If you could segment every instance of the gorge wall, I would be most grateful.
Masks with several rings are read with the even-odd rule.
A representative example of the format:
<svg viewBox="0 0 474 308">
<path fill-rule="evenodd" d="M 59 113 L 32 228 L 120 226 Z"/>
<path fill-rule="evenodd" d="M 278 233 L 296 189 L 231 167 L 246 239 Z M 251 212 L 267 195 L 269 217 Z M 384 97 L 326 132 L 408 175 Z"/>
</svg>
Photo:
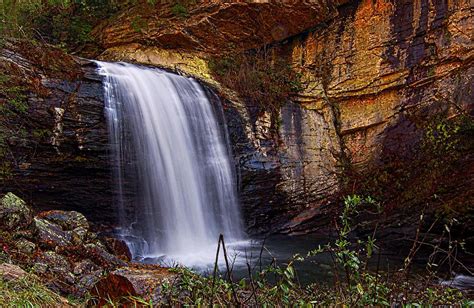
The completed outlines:
<svg viewBox="0 0 474 308">
<path fill-rule="evenodd" d="M 398 198 L 402 186 L 418 186 L 420 179 L 398 183 L 396 177 L 423 178 L 421 174 L 407 175 L 397 170 L 412 169 L 408 162 L 413 162 L 435 118 L 452 119 L 468 114 L 472 116 L 473 104 L 473 9 L 471 1 L 399 1 L 365 0 L 361 1 L 323 1 L 292 5 L 261 3 L 216 3 L 189 8 L 189 17 L 170 21 L 159 18 L 171 16 L 166 7 L 141 15 L 128 14 L 101 27 L 100 40 L 105 51 L 100 56 L 106 59 L 123 60 L 163 66 L 196 76 L 216 87 L 227 100 L 225 109 L 234 151 L 241 176 L 241 196 L 250 230 L 258 231 L 276 230 L 293 233 L 307 232 L 322 227 L 334 205 L 333 199 L 359 185 L 360 178 L 367 178 L 393 167 L 393 162 L 404 161 L 404 165 L 388 171 L 383 184 L 401 187 L 392 191 L 390 196 L 382 196 L 393 203 L 404 203 L 408 211 L 438 189 L 429 187 L 421 196 Z M 274 61 L 285 59 L 301 77 L 301 88 L 279 111 L 279 118 L 272 117 L 271 112 L 249 102 L 217 82 L 211 65 L 214 58 L 266 45 Z M 457 192 L 473 190 L 472 180 L 452 170 L 442 176 L 459 178 Z M 472 156 L 469 151 L 459 162 L 467 170 L 473 170 Z M 142 29 L 133 29 L 132 20 L 138 16 L 143 20 Z M 463 193 L 460 204 L 472 204 L 472 195 Z M 351 178 L 348 172 L 357 174 L 357 178 Z M 472 208 L 468 205 L 465 210 L 472 213 Z M 187 44 L 172 44 L 179 40 Z M 290 24 L 297 19 L 299 24 Z"/>
<path fill-rule="evenodd" d="M 5 41 L 0 51 L 0 74 L 2 78 L 2 110 L 0 121 L 2 139 L 1 148 L 3 156 L 0 186 L 2 192 L 13 191 L 32 204 L 36 211 L 55 209 L 75 210 L 86 214 L 97 222 L 103 223 L 112 222 L 115 217 L 112 201 L 111 175 L 107 151 L 108 147 L 107 130 L 103 110 L 104 106 L 101 79 L 95 74 L 95 64 L 65 54 L 61 50 L 40 44 L 34 45 L 21 41 Z"/>
<path fill-rule="evenodd" d="M 457 183 L 457 189 L 451 187 L 455 193 L 445 199 L 455 199 L 465 207 L 461 210 L 472 214 L 472 179 L 450 168 L 428 185 L 430 175 L 412 172 L 413 162 L 418 161 L 425 165 L 418 168 L 430 168 L 430 159 L 442 161 L 443 153 L 430 149 L 433 153 L 419 157 L 419 153 L 430 126 L 437 125 L 441 119 L 454 119 L 468 114 L 472 118 L 474 95 L 473 41 L 474 35 L 472 1 L 360 1 L 348 4 L 339 8 L 339 16 L 326 26 L 293 38 L 275 48 L 276 55 L 286 57 L 301 74 L 304 88 L 293 100 L 304 108 L 312 110 L 321 117 L 326 115 L 325 123 L 336 123 L 332 131 L 319 127 L 317 135 L 336 135 L 331 144 L 340 145 L 343 167 L 351 169 L 363 178 L 375 177 L 385 171 L 387 178 L 375 183 L 388 191 L 378 196 L 383 196 L 385 202 L 397 207 L 397 211 L 413 212 L 417 205 L 440 191 L 441 182 L 452 181 Z M 457 168 L 473 171 L 472 141 Z M 307 151 L 306 159 L 320 157 L 327 162 L 332 157 L 321 151 L 316 155 Z M 305 213 L 315 211 L 311 208 L 293 219 L 298 224 L 301 217 L 307 218 Z M 353 179 L 348 181 L 356 186 L 361 179 Z M 412 178 L 402 183 L 397 180 L 404 177 Z M 328 121 L 331 110 L 335 121 Z M 307 138 L 305 144 L 314 145 L 311 139 Z M 320 165 L 314 170 L 322 170 Z"/>
<path fill-rule="evenodd" d="M 197 77 L 214 89 L 221 98 L 239 175 L 240 191 L 248 228 L 251 233 L 278 232 L 297 234 L 314 231 L 326 225 L 341 196 L 354 191 L 367 178 L 385 173 L 383 190 L 393 190 L 387 200 L 409 211 L 423 200 L 408 194 L 401 199 L 401 192 L 419 189 L 423 174 L 419 174 L 402 183 L 395 179 L 400 166 L 386 171 L 399 161 L 419 163 L 416 151 L 420 148 L 434 118 L 456 119 L 466 114 L 472 118 L 474 91 L 473 45 L 474 33 L 474 17 L 472 1 L 390 1 L 386 0 L 327 1 L 288 4 L 216 1 L 189 5 L 185 14 L 175 14 L 171 5 L 135 6 L 94 29 L 101 59 L 129 61 L 164 67 Z M 35 170 L 45 182 L 53 181 L 49 190 L 23 182 L 23 191 L 46 207 L 63 207 L 61 197 L 71 194 L 71 200 L 96 200 L 86 206 L 84 213 L 102 212 L 110 207 L 110 188 L 102 184 L 107 180 L 105 123 L 100 112 L 100 82 L 90 74 L 91 67 L 84 63 L 81 69 L 87 73 L 71 81 L 41 81 L 58 97 L 72 97 L 68 100 L 28 98 L 34 106 L 39 101 L 64 110 L 63 141 L 57 146 L 50 143 L 49 150 L 42 151 L 45 163 L 31 163 L 29 169 L 16 168 L 22 175 Z M 299 91 L 282 103 L 277 118 L 268 110 L 246 100 L 232 89 L 220 84 L 211 63 L 216 59 L 263 47 L 274 60 L 283 58 L 300 77 Z M 450 169 L 440 176 L 457 187 L 448 199 L 460 205 L 472 218 L 473 180 L 468 175 L 474 168 L 471 146 L 457 161 L 458 170 Z M 38 114 L 55 135 L 55 112 L 45 116 L 44 112 Z M 82 179 L 68 172 L 89 168 Z M 439 193 L 436 187 L 427 188 L 422 198 Z M 61 108 L 70 101 L 79 101 L 74 108 Z M 53 160 L 49 159 L 65 152 L 72 154 Z"/>
</svg>

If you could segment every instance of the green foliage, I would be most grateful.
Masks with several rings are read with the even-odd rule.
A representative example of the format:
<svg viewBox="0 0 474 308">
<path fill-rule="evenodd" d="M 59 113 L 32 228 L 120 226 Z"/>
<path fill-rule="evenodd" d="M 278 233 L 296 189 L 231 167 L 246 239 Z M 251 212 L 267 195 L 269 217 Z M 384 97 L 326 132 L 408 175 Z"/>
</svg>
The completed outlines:
<svg viewBox="0 0 474 308">
<path fill-rule="evenodd" d="M 121 2 L 113 0 L 51 0 L 47 1 L 35 0 L 6 0 L 0 3 L 0 17 L 2 21 L 0 32 L 3 36 L 41 39 L 56 44 L 65 44 L 70 47 L 73 48 L 92 42 L 91 33 L 93 26 L 113 14 L 128 1 Z"/>
<path fill-rule="evenodd" d="M 451 105 L 448 112 L 440 112 L 434 115 L 414 110 L 408 119 L 417 126 L 419 141 L 412 135 L 409 145 L 402 140 L 402 150 L 393 149 L 393 144 L 386 150 L 382 147 L 382 152 L 379 157 L 384 159 L 379 163 L 358 168 L 353 168 L 350 163 L 345 165 L 346 192 L 356 190 L 364 194 L 373 196 L 379 200 L 384 200 L 384 206 L 389 214 L 396 209 L 397 213 L 404 216 L 397 216 L 398 220 L 412 217 L 415 209 L 419 210 L 426 205 L 428 215 L 453 216 L 467 223 L 472 215 L 472 196 L 467 189 L 457 189 L 465 186 L 463 176 L 467 172 L 465 167 L 474 148 L 474 122 L 472 116 L 463 110 L 462 106 Z M 451 103 L 444 101 L 439 104 L 445 108 Z"/>
<path fill-rule="evenodd" d="M 16 127 L 10 123 L 22 117 L 28 111 L 28 105 L 26 101 L 25 88 L 12 81 L 9 76 L 3 75 L 0 74 L 0 152 L 0 180 L 7 178 L 11 175 L 12 159 L 9 144 L 11 140 L 20 138 L 25 136 L 27 131 L 22 127 Z"/>
<path fill-rule="evenodd" d="M 196 4 L 196 0 L 180 0 L 176 1 L 173 2 L 176 2 L 172 5 L 171 10 L 171 12 L 174 16 L 182 18 L 186 18 L 189 17 L 189 11 L 192 6 Z"/>
<path fill-rule="evenodd" d="M 131 23 L 132 28 L 135 32 L 140 33 L 144 30 L 146 30 L 148 25 L 146 21 L 140 16 L 135 16 Z"/>
<path fill-rule="evenodd" d="M 275 117 L 279 112 L 280 107 L 295 93 L 301 91 L 301 74 L 293 70 L 291 66 L 285 61 L 279 58 L 273 59 L 266 50 L 262 50 L 249 54 L 245 54 L 231 55 L 224 57 L 214 59 L 209 62 L 209 67 L 215 76 L 222 84 L 238 93 L 250 105 L 258 106 L 263 110 L 269 110 Z"/>
<path fill-rule="evenodd" d="M 472 125 L 472 120 L 466 115 L 464 115 L 456 121 L 449 121 L 445 119 L 436 119 L 426 128 L 425 137 L 423 141 L 423 145 L 427 151 L 434 151 L 437 153 L 447 155 L 457 150 L 456 148 L 460 141 L 460 133 L 468 131 L 473 129 Z"/>
<path fill-rule="evenodd" d="M 260 272 L 236 282 L 230 282 L 227 276 L 201 276 L 186 268 L 175 268 L 170 270 L 179 275 L 179 279 L 163 283 L 161 290 L 162 299 L 160 303 L 154 303 L 137 297 L 128 297 L 116 302 L 111 301 L 110 306 L 115 307 L 121 304 L 152 306 L 157 304 L 167 306 L 249 306 L 253 307 L 324 306 L 345 306 L 354 307 L 379 306 L 388 307 L 392 306 L 415 307 L 438 305 L 468 306 L 472 304 L 461 291 L 443 287 L 436 284 L 426 284 L 418 278 L 412 281 L 404 278 L 389 282 L 381 273 L 370 271 L 367 266 L 368 261 L 378 249 L 374 235 L 368 236 L 366 240 L 359 240 L 355 243 L 351 243 L 349 236 L 354 227 L 351 221 L 354 216 L 368 210 L 380 213 L 382 209 L 380 203 L 370 197 L 363 197 L 358 194 L 345 197 L 338 223 L 338 237 L 335 242 L 320 246 L 310 251 L 305 255 L 295 255 L 287 264 L 279 265 L 275 262 Z M 307 262 L 322 252 L 332 256 L 335 281 L 333 285 L 315 284 L 303 286 L 298 282 L 295 266 L 298 262 Z"/>
<path fill-rule="evenodd" d="M 180 3 L 176 3 L 171 9 L 171 11 L 174 15 L 178 17 L 185 18 L 189 16 L 188 10 L 184 5 Z"/>
</svg>

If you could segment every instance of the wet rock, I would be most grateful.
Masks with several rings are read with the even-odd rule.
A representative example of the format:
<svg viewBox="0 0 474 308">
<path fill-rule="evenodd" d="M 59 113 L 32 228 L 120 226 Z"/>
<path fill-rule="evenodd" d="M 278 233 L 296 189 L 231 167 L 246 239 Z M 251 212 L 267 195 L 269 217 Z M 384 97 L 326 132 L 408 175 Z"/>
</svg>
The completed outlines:
<svg viewBox="0 0 474 308">
<path fill-rule="evenodd" d="M 36 248 L 36 245 L 32 242 L 28 240 L 21 238 L 15 242 L 17 249 L 22 253 L 28 255 L 32 255 L 34 252 Z"/>
<path fill-rule="evenodd" d="M 83 275 L 89 273 L 90 273 L 99 269 L 98 266 L 91 261 L 87 259 L 75 263 L 72 272 L 76 275 Z"/>
<path fill-rule="evenodd" d="M 63 256 L 51 251 L 47 251 L 36 258 L 36 263 L 43 264 L 47 265 L 46 272 L 52 274 L 56 278 L 69 284 L 73 284 L 75 282 L 75 278 L 71 271 L 71 267 L 67 259 Z"/>
<path fill-rule="evenodd" d="M 31 223 L 32 219 L 32 210 L 28 207 L 24 201 L 12 193 L 8 193 L 4 195 L 0 201 L 0 229 L 7 230 L 17 230 L 21 228 L 26 227 Z"/>
<path fill-rule="evenodd" d="M 87 244 L 83 246 L 88 255 L 94 263 L 102 267 L 109 269 L 127 265 L 127 263 L 120 259 L 116 256 L 108 252 L 103 248 L 95 244 Z"/>
<path fill-rule="evenodd" d="M 4 263 L 0 265 L 0 278 L 1 278 L 7 281 L 15 280 L 20 279 L 26 276 L 28 272 L 26 272 L 18 266 L 12 264 Z"/>
<path fill-rule="evenodd" d="M 10 191 L 23 198 L 29 204 L 34 204 L 35 210 L 40 211 L 56 209 L 77 211 L 85 214 L 89 219 L 102 224 L 113 224 L 115 217 L 112 207 L 111 176 L 108 154 L 107 128 L 104 114 L 103 93 L 101 78 L 96 75 L 96 65 L 92 61 L 80 60 L 66 54 L 61 50 L 45 44 L 31 44 L 25 41 L 11 41 L 5 40 L 0 49 L 0 73 L 19 81 L 19 86 L 26 89 L 28 112 L 15 119 L 9 119 L 11 131 L 17 131 L 27 123 L 26 135 L 15 136 L 17 143 L 11 147 L 12 154 L 7 156 L 16 158 L 11 163 L 11 177 L 0 179 L 3 191 Z M 49 61 L 39 61 L 38 55 L 43 57 Z"/>
<path fill-rule="evenodd" d="M 58 247 L 72 245 L 71 241 L 72 237 L 70 232 L 63 231 L 61 227 L 47 220 L 39 218 L 34 218 L 34 224 L 37 236 L 37 239 L 40 244 L 45 247 L 54 249 L 54 248 Z"/>
<path fill-rule="evenodd" d="M 100 270 L 98 270 L 82 276 L 78 279 L 78 280 L 75 286 L 76 290 L 75 294 L 79 297 L 83 296 L 92 289 L 94 285 L 98 282 L 103 275 L 103 272 Z"/>
<path fill-rule="evenodd" d="M 474 278 L 473 276 L 463 275 L 456 275 L 453 279 L 449 280 L 444 280 L 440 282 L 440 284 L 447 287 L 454 288 L 461 290 L 466 290 L 466 291 L 470 290 L 474 290 Z"/>
<path fill-rule="evenodd" d="M 108 237 L 101 239 L 105 242 L 107 249 L 113 253 L 113 254 L 126 261 L 131 261 L 132 257 L 130 250 L 127 245 L 123 240 L 115 238 Z"/>
<path fill-rule="evenodd" d="M 85 216 L 79 212 L 73 211 L 52 210 L 50 211 L 42 212 L 37 216 L 47 220 L 61 226 L 64 230 L 71 231 L 79 228 L 87 230 L 89 229 L 89 224 Z"/>
<path fill-rule="evenodd" d="M 148 267 L 130 268 L 124 268 L 118 269 L 110 273 L 96 284 L 93 289 L 93 294 L 97 296 L 101 302 L 109 298 L 112 299 L 119 299 L 125 296 L 139 296 L 147 301 L 152 300 L 155 305 L 161 302 L 161 292 L 163 283 L 167 282 L 170 283 L 179 277 L 175 273 L 171 273 L 168 269 L 157 266 L 146 266 Z"/>
</svg>

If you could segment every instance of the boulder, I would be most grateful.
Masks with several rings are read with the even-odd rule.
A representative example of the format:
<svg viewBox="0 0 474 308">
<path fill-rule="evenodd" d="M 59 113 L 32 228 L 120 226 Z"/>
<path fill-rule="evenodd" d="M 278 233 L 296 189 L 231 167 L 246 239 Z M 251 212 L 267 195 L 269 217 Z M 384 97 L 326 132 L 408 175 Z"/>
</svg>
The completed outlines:
<svg viewBox="0 0 474 308">
<path fill-rule="evenodd" d="M 116 256 L 108 252 L 103 248 L 98 245 L 94 244 L 85 244 L 84 247 L 86 253 L 94 263 L 104 268 L 111 269 L 127 265 L 127 263 Z"/>
<path fill-rule="evenodd" d="M 33 218 L 32 214 L 32 210 L 28 207 L 24 201 L 12 193 L 6 193 L 0 201 L 0 229 L 8 231 L 18 230 L 25 227 L 29 226 Z"/>
<path fill-rule="evenodd" d="M 75 263 L 73 267 L 73 273 L 76 275 L 82 275 L 90 273 L 99 269 L 99 267 L 91 261 L 88 259 L 86 259 Z"/>
<path fill-rule="evenodd" d="M 34 218 L 34 224 L 38 242 L 42 246 L 53 249 L 57 247 L 62 247 L 67 246 L 72 244 L 71 241 L 72 237 L 71 232 L 63 231 L 60 226 L 47 220 L 40 218 Z"/>
<path fill-rule="evenodd" d="M 89 230 L 89 224 L 85 216 L 79 212 L 73 211 L 51 210 L 52 211 L 41 212 L 37 217 L 44 219 L 61 226 L 63 230 L 70 231 L 77 229 L 82 229 Z"/>
<path fill-rule="evenodd" d="M 46 264 L 49 270 L 53 272 L 57 272 L 66 273 L 71 271 L 71 267 L 67 259 L 63 256 L 52 251 L 47 251 L 39 255 L 36 259 L 36 263 L 39 263 Z"/>
<path fill-rule="evenodd" d="M 132 259 L 132 255 L 129 248 L 125 242 L 121 239 L 109 237 L 106 237 L 102 239 L 103 241 L 106 245 L 107 249 L 113 253 L 113 254 L 126 261 L 131 261 Z"/>
<path fill-rule="evenodd" d="M 96 284 L 91 292 L 98 297 L 100 303 L 104 303 L 107 299 L 120 300 L 127 296 L 137 296 L 142 298 L 147 301 L 152 300 L 154 304 L 162 303 L 162 285 L 166 282 L 171 283 L 178 278 L 178 275 L 169 271 L 169 269 L 160 267 L 155 265 L 141 266 L 135 265 L 135 267 L 120 268 L 110 273 Z"/>
<path fill-rule="evenodd" d="M 98 270 L 90 273 L 86 275 L 84 275 L 80 277 L 75 285 L 76 289 L 75 294 L 78 297 L 82 297 L 93 288 L 94 285 L 99 281 L 103 274 L 102 270 Z"/>
<path fill-rule="evenodd" d="M 3 280 L 8 281 L 20 279 L 26 276 L 27 274 L 24 270 L 17 266 L 12 264 L 4 263 L 0 265 L 0 276 Z"/>
<path fill-rule="evenodd" d="M 68 231 L 71 235 L 71 240 L 73 244 L 78 245 L 82 243 L 86 240 L 89 228 L 89 224 L 85 216 L 80 213 L 75 211 L 71 211 L 51 210 L 52 211 L 41 212 L 37 217 L 44 219 L 57 225 L 61 227 L 63 231 Z"/>
<path fill-rule="evenodd" d="M 39 275 L 46 274 L 46 273 L 48 269 L 48 265 L 44 263 L 39 262 L 35 262 L 35 263 L 32 268 L 32 272 L 33 272 Z"/>
<path fill-rule="evenodd" d="M 52 251 L 48 251 L 36 257 L 36 264 L 43 264 L 47 266 L 45 272 L 48 276 L 51 275 L 55 281 L 61 281 L 71 285 L 75 284 L 75 276 L 71 272 L 71 266 L 68 261 L 65 257 Z M 58 289 L 64 290 L 61 285 Z M 42 269 L 44 272 L 44 267 Z"/>
<path fill-rule="evenodd" d="M 36 244 L 26 239 L 22 238 L 18 239 L 20 240 L 15 241 L 15 244 L 18 251 L 26 255 L 32 255 L 34 252 L 36 248 Z"/>
</svg>

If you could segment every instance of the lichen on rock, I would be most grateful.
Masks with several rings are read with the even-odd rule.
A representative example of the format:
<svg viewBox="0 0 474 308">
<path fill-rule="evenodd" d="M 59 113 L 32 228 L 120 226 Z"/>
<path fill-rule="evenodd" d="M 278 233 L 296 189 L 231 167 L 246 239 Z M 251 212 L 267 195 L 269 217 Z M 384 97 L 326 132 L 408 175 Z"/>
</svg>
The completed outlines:
<svg viewBox="0 0 474 308">
<path fill-rule="evenodd" d="M 17 196 L 12 193 L 7 193 L 1 198 L 0 203 L 0 229 L 9 231 L 17 230 L 30 224 L 33 218 L 32 214 L 32 210 L 28 207 L 24 201 Z"/>
<path fill-rule="evenodd" d="M 1 198 L 3 209 L 9 209 L 3 211 L 2 222 L 8 221 L 12 214 L 16 220 L 19 216 L 28 218 L 32 223 L 24 224 L 16 223 L 17 228 L 12 229 L 9 223 L 0 225 L 0 253 L 5 256 L 0 261 L 18 264 L 22 268 L 29 268 L 50 289 L 63 294 L 82 296 L 88 292 L 107 270 L 113 270 L 118 267 L 126 266 L 127 262 L 114 255 L 114 249 L 108 250 L 95 233 L 91 231 L 87 219 L 80 212 L 54 211 L 40 212 L 36 217 L 32 216 L 33 211 L 23 200 L 9 192 Z M 122 253 L 126 253 L 122 246 Z"/>
</svg>

